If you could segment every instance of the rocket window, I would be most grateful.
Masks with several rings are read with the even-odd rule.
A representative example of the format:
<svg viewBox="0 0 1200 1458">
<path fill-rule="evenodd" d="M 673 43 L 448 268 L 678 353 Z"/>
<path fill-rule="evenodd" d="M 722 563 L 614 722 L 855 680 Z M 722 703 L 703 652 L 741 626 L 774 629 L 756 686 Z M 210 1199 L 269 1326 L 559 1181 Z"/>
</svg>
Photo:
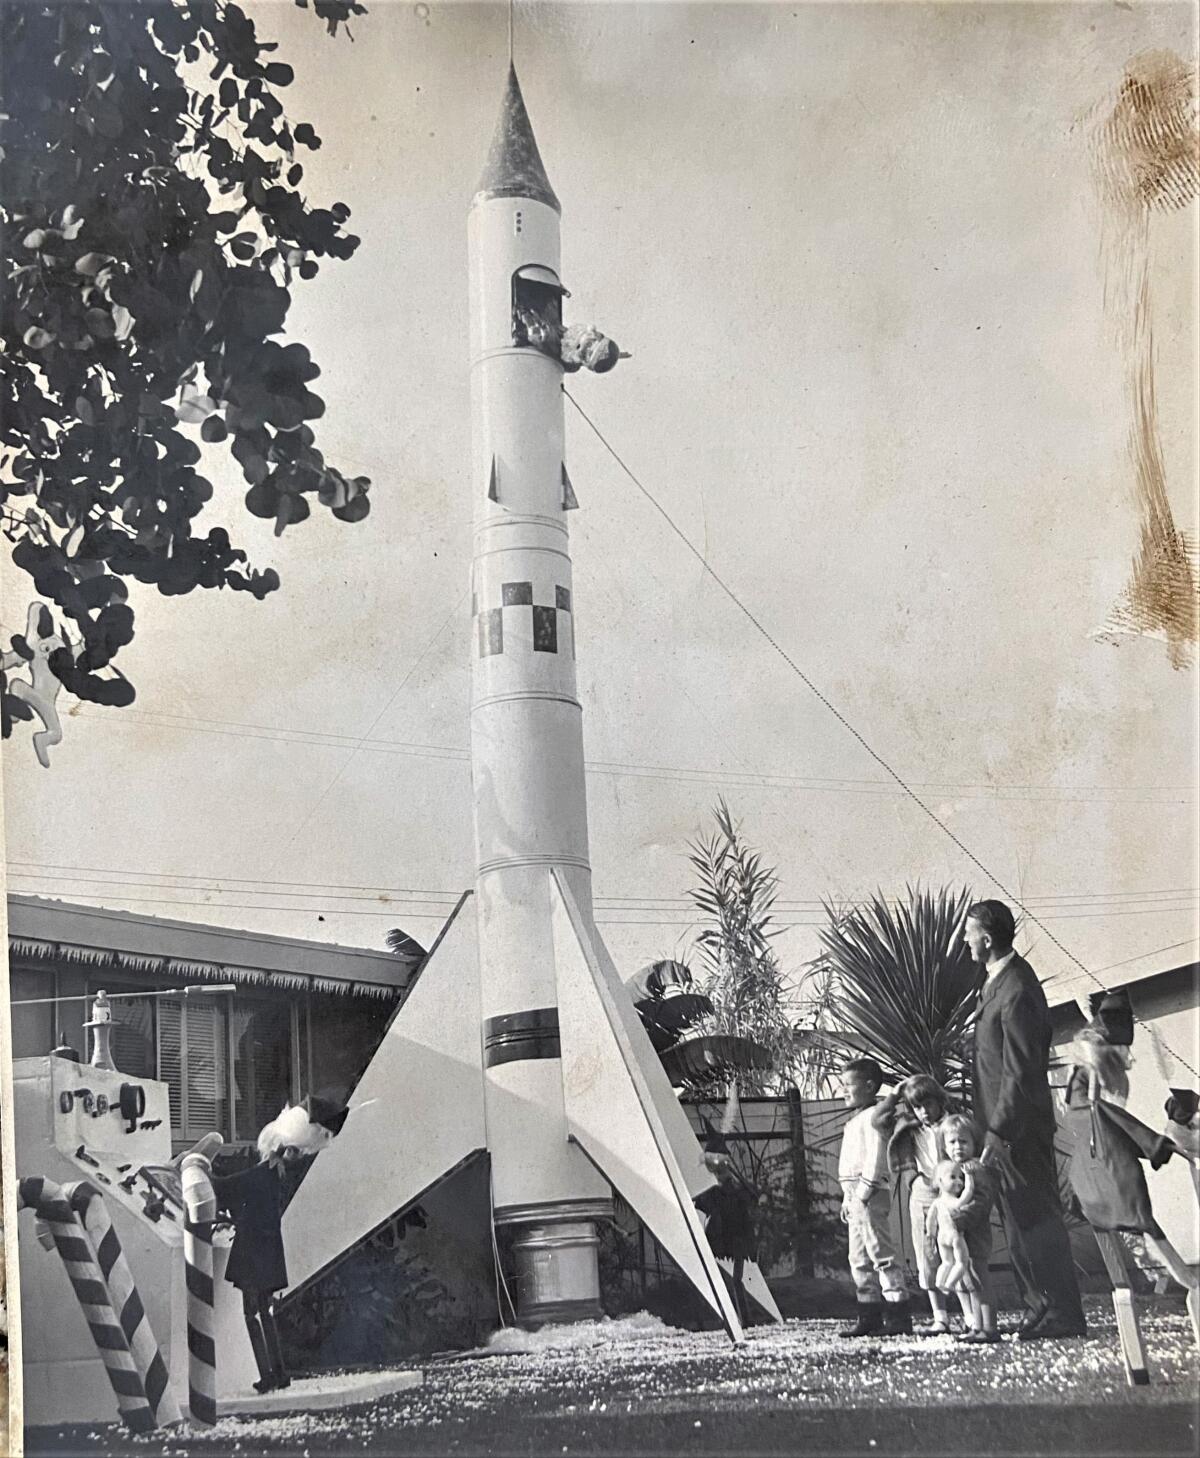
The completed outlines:
<svg viewBox="0 0 1200 1458">
<path fill-rule="evenodd" d="M 544 330 L 553 334 L 556 342 L 562 323 L 562 297 L 569 297 L 569 293 L 562 285 L 554 271 L 541 265 L 524 265 L 513 272 L 512 279 L 512 312 L 514 344 L 520 347 L 531 345 L 530 325 L 536 335 Z"/>
<path fill-rule="evenodd" d="M 533 647 L 535 652 L 557 653 L 557 610 L 553 607 L 533 605 Z"/>
</svg>

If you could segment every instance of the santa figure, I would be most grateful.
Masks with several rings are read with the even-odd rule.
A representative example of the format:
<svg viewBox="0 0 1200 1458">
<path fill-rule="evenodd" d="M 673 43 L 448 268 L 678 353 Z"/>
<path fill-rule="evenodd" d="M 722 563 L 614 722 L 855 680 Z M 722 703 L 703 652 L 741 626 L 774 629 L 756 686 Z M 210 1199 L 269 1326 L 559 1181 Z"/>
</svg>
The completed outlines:
<svg viewBox="0 0 1200 1458">
<path fill-rule="evenodd" d="M 258 1161 L 246 1170 L 227 1176 L 212 1177 L 219 1212 L 225 1213 L 234 1225 L 234 1239 L 224 1278 L 242 1292 L 244 1318 L 261 1379 L 253 1384 L 260 1394 L 290 1386 L 273 1309 L 274 1295 L 289 1285 L 282 1234 L 282 1214 L 296 1182 L 293 1178 L 302 1162 L 315 1156 L 343 1127 L 348 1109 L 311 1095 L 295 1106 L 290 1104 L 257 1136 Z"/>
<path fill-rule="evenodd" d="M 1144 1124 L 1122 1107 L 1128 1095 L 1134 1020 L 1128 993 L 1122 990 L 1095 996 L 1092 1020 L 1065 1050 L 1070 1067 L 1063 1131 L 1071 1141 L 1070 1182 L 1085 1218 L 1097 1231 L 1123 1231 L 1143 1234 L 1148 1251 L 1190 1293 L 1200 1287 L 1200 1273 L 1184 1261 L 1155 1218 L 1143 1165 L 1155 1171 L 1182 1148 L 1177 1142 Z"/>
</svg>

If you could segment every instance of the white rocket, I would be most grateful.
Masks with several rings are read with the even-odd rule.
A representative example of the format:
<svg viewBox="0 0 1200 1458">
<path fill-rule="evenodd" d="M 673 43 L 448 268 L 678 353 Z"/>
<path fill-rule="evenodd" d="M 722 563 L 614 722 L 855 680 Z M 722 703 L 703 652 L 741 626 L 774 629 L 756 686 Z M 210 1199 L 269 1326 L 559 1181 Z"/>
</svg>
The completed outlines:
<svg viewBox="0 0 1200 1458">
<path fill-rule="evenodd" d="M 582 729 L 575 670 L 576 624 L 566 512 L 576 505 L 565 463 L 561 361 L 528 343 L 521 321 L 528 311 L 555 326 L 561 320 L 560 207 L 545 172 L 514 70 L 510 68 L 501 114 L 469 219 L 473 465 L 466 485 L 473 495 L 471 752 L 477 857 L 474 893 L 465 893 L 353 1095 L 346 1128 L 318 1160 L 286 1213 L 284 1231 L 294 1292 L 318 1276 L 361 1240 L 477 1153 L 489 1156 L 493 1221 L 513 1234 L 520 1320 L 530 1325 L 599 1315 L 596 1221 L 609 1217 L 615 1187 L 739 1340 L 741 1329 L 691 1201 L 712 1183 L 701 1150 L 593 923 Z"/>
<path fill-rule="evenodd" d="M 524 1240 L 551 1241 L 577 1277 L 591 1262 L 568 1257 L 572 1239 L 595 1245 L 590 1221 L 612 1214 L 609 1184 L 565 1136 L 551 870 L 560 878 L 588 929 L 592 924 L 581 706 L 576 691 L 573 590 L 568 538 L 562 364 L 549 353 L 526 344 L 518 313 L 528 309 L 554 327 L 561 322 L 560 207 L 543 167 L 514 70 L 510 68 L 501 115 L 469 217 L 474 532 L 471 751 L 477 864 L 475 888 L 488 1134 L 495 1222 L 531 1226 Z M 586 1285 L 555 1292 L 555 1303 L 599 1300 Z"/>
</svg>

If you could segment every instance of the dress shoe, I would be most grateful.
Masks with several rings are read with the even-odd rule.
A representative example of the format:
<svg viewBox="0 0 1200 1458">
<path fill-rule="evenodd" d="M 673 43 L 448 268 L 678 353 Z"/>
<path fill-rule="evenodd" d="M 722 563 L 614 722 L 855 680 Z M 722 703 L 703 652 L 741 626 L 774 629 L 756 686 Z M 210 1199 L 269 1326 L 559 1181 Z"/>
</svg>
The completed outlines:
<svg viewBox="0 0 1200 1458">
<path fill-rule="evenodd" d="M 885 1301 L 883 1307 L 882 1335 L 912 1335 L 913 1331 L 910 1303 L 907 1299 L 899 1302 Z"/>
<path fill-rule="evenodd" d="M 1087 1333 L 1086 1323 L 1075 1319 L 1067 1319 L 1048 1313 L 1039 1323 L 1018 1332 L 1018 1340 L 1024 1341 L 1048 1340 L 1085 1337 Z"/>
<path fill-rule="evenodd" d="M 851 1327 L 841 1329 L 838 1334 L 841 1338 L 855 1338 L 882 1334 L 884 1318 L 881 1303 L 860 1303 L 856 1323 Z"/>
</svg>

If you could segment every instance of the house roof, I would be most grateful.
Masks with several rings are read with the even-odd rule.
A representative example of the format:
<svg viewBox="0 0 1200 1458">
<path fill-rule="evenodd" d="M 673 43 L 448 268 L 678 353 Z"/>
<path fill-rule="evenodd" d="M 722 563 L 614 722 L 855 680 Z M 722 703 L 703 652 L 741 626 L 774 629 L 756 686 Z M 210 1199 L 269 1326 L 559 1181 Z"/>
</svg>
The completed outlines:
<svg viewBox="0 0 1200 1458">
<path fill-rule="evenodd" d="M 412 980 L 416 962 L 389 953 L 162 918 L 32 896 L 8 896 L 9 954 L 30 960 L 91 966 L 120 973 L 154 974 L 197 981 L 238 982 L 391 999 L 405 992 Z"/>
<path fill-rule="evenodd" d="M 1197 962 L 1197 942 L 1185 941 L 1171 947 L 1160 949 L 1085 973 L 1076 968 L 1073 975 L 1062 973 L 1044 983 L 1049 1006 L 1053 1009 L 1076 1001 L 1080 995 L 1132 985 L 1170 973 L 1195 969 Z"/>
</svg>

